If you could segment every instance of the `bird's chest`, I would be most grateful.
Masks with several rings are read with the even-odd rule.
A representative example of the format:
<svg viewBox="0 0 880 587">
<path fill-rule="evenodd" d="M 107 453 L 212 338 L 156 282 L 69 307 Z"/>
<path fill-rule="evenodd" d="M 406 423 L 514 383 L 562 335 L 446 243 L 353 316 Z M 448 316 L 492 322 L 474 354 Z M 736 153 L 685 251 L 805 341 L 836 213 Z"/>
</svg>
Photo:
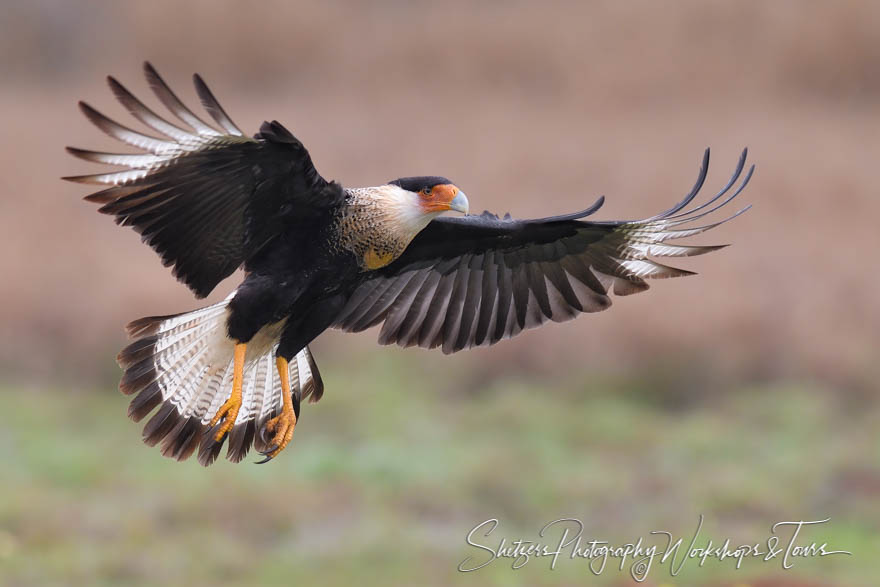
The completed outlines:
<svg viewBox="0 0 880 587">
<path fill-rule="evenodd" d="M 361 270 L 374 270 L 384 267 L 398 258 L 404 251 L 414 235 L 406 234 L 389 221 L 385 212 L 371 208 L 364 207 L 349 209 L 339 216 L 335 228 L 335 244 L 341 250 L 352 254 Z"/>
</svg>

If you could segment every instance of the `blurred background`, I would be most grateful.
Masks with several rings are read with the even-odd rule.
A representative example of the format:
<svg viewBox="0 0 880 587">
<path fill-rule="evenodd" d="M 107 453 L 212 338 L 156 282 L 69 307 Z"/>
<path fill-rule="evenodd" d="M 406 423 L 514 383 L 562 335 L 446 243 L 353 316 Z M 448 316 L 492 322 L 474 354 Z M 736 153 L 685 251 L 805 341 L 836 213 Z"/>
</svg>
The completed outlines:
<svg viewBox="0 0 880 587">
<path fill-rule="evenodd" d="M 854 554 L 802 560 L 786 571 L 778 561 L 690 564 L 674 578 L 665 564 L 652 570 L 645 585 L 875 585 L 880 569 L 879 311 L 876 266 L 880 135 L 880 4 L 873 2 L 426 2 L 81 2 L 0 2 L 0 459 L 0 585 L 230 584 L 629 585 L 633 581 L 612 565 L 596 578 L 582 561 L 564 561 L 551 571 L 542 559 L 514 572 L 505 560 L 468 575 L 455 571 L 462 559 L 482 554 L 465 543 L 466 532 L 489 517 L 501 520 L 495 538 L 535 538 L 542 525 L 560 517 L 580 518 L 587 536 L 622 544 L 664 529 L 689 540 L 702 513 L 704 537 L 738 543 L 765 542 L 775 521 L 832 519 L 803 537 Z M 125 343 L 122 325 L 139 316 L 180 312 L 200 306 L 133 231 L 120 229 L 81 199 L 88 191 L 57 178 L 95 170 L 63 153 L 65 144 L 108 151 L 117 145 L 90 125 L 75 108 L 79 99 L 134 127 L 103 81 L 111 73 L 159 111 L 140 73 L 148 58 L 186 103 L 197 105 L 189 75 L 201 72 L 238 126 L 253 133 L 264 119 L 279 119 L 307 145 L 322 175 L 352 186 L 378 184 L 402 175 L 441 174 L 467 191 L 473 209 L 540 217 L 580 209 L 605 194 L 601 219 L 645 217 L 665 209 L 690 189 L 705 146 L 713 148 L 706 194 L 725 184 L 744 145 L 758 170 L 740 201 L 755 204 L 747 215 L 691 242 L 735 245 L 718 253 L 677 263 L 700 276 L 656 282 L 648 293 L 616 300 L 612 310 L 526 333 L 494 347 L 446 357 L 435 351 L 377 347 L 375 330 L 358 335 L 326 332 L 313 347 L 328 389 L 320 404 L 305 406 L 293 445 L 268 466 L 176 463 L 140 443 L 140 425 L 127 421 L 114 356 Z M 223 283 L 208 301 L 223 299 L 241 277 Z"/>
</svg>

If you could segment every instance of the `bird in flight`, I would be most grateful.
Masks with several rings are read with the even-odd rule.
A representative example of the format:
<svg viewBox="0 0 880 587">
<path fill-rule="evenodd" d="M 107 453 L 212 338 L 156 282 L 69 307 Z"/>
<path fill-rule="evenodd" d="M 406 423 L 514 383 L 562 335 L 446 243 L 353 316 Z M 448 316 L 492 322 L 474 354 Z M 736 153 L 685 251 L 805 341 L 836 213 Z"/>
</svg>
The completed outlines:
<svg viewBox="0 0 880 587">
<path fill-rule="evenodd" d="M 628 295 L 649 289 L 646 279 L 676 277 L 693 273 L 656 262 L 653 258 L 701 255 L 722 247 L 669 243 L 709 230 L 747 211 L 747 207 L 718 222 L 697 222 L 732 201 L 751 180 L 753 165 L 739 182 L 747 159 L 745 149 L 728 184 L 701 205 L 691 205 L 706 177 L 710 151 L 706 149 L 695 186 L 678 204 L 658 215 L 635 221 L 584 221 L 601 207 L 604 197 L 583 211 L 540 219 L 518 220 L 485 212 L 470 216 L 467 195 L 449 179 L 437 176 L 404 177 L 373 187 L 348 188 L 320 176 L 303 144 L 278 121 L 265 122 L 253 137 L 246 136 L 229 117 L 200 76 L 194 75 L 195 92 L 216 126 L 199 117 L 179 99 L 148 62 L 143 69 L 152 92 L 177 120 L 161 117 L 110 76 L 110 89 L 128 112 L 160 137 L 119 125 L 82 101 L 79 108 L 96 127 L 140 152 L 120 154 L 68 148 L 69 153 L 81 159 L 124 169 L 63 179 L 106 187 L 84 199 L 101 205 L 98 211 L 137 231 L 199 299 L 241 266 L 245 279 L 224 301 L 191 312 L 138 319 L 126 326 L 132 341 L 116 358 L 124 370 L 120 391 L 133 397 L 127 415 L 137 423 L 157 409 L 143 429 L 144 442 L 181 461 L 197 452 L 200 464 L 213 464 L 228 439 L 227 459 L 238 463 L 253 446 L 268 462 L 290 443 L 303 400 L 319 401 L 325 388 L 308 344 L 329 328 L 355 333 L 381 324 L 378 343 L 441 349 L 445 354 L 498 342 L 550 321 L 560 322 L 610 307 L 610 294 Z"/>
</svg>

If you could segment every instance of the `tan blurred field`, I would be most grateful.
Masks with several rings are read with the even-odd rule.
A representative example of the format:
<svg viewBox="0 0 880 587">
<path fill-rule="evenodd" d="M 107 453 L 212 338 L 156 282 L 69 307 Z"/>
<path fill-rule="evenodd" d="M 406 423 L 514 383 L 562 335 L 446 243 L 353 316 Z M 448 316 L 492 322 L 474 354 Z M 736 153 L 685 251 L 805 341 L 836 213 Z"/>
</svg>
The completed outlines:
<svg viewBox="0 0 880 587">
<path fill-rule="evenodd" d="M 16 406 L 23 402 L 99 402 L 116 432 L 124 425 L 124 399 L 93 389 L 111 390 L 118 374 L 112 359 L 124 342 L 122 324 L 139 316 L 177 312 L 200 306 L 131 230 L 120 229 L 82 200 L 85 190 L 58 177 L 93 171 L 64 153 L 65 144 L 108 151 L 116 145 L 87 122 L 75 108 L 79 98 L 131 125 L 103 82 L 110 73 L 155 106 L 139 70 L 148 58 L 186 102 L 197 104 L 188 76 L 200 71 L 238 125 L 253 132 L 264 118 L 281 120 L 307 145 L 321 173 L 348 185 L 374 185 L 403 175 L 440 174 L 452 178 L 469 196 L 473 212 L 486 209 L 522 218 L 582 209 L 603 193 L 608 199 L 597 219 L 651 216 L 673 204 L 691 187 L 705 146 L 713 148 L 706 197 L 725 183 L 745 145 L 758 170 L 740 201 L 755 204 L 751 212 L 693 242 L 733 244 L 722 252 L 678 263 L 700 276 L 654 283 L 651 292 L 616 301 L 612 310 L 530 332 L 492 348 L 446 357 L 434 352 L 375 347 L 375 331 L 355 336 L 327 332 L 315 346 L 317 359 L 338 386 L 351 379 L 339 375 L 380 359 L 389 370 L 364 370 L 397 385 L 396 369 L 453 374 L 455 384 L 431 382 L 426 405 L 404 386 L 388 403 L 431 431 L 429 407 L 441 405 L 449 392 L 463 414 L 488 391 L 515 381 L 553 395 L 553 419 L 565 412 L 564 398 L 595 381 L 639 382 L 620 410 L 648 405 L 671 427 L 679 421 L 665 410 L 697 407 L 710 424 L 741 389 L 784 390 L 791 403 L 843 411 L 822 422 L 829 439 L 847 432 L 848 413 L 877 414 L 880 337 L 877 265 L 879 198 L 876 169 L 880 152 L 880 4 L 873 2 L 455 2 L 217 2 L 0 2 L 0 268 L 0 381 Z M 869 440 L 859 443 L 856 489 L 833 481 L 837 452 L 825 453 L 812 478 L 843 502 L 868 490 L 867 504 L 880 499 L 880 459 L 876 424 L 858 420 Z M 700 494 L 659 518 L 651 505 L 602 523 L 647 532 L 654 521 L 720 511 L 710 496 Z M 822 518 L 829 509 L 859 521 L 860 544 L 877 546 L 880 522 L 874 511 L 840 510 L 806 498 L 796 515 Z M 531 484 L 542 495 L 523 510 L 537 526 L 559 512 L 546 504 L 577 502 L 557 484 Z M 342 462 L 336 471 L 337 500 L 363 502 L 360 482 L 381 493 Z M 139 446 L 134 424 L 112 439 L 151 462 L 162 457 Z M 489 501 L 475 500 L 469 517 L 448 531 L 459 540 Z M 707 423 L 698 442 L 715 455 L 721 433 Z M 392 522 L 397 537 L 422 518 L 417 508 Z M 637 442 L 620 449 L 625 471 L 641 462 Z M 350 413 L 327 425 L 356 418 L 355 392 L 330 387 L 326 393 L 351 398 Z M 759 423 L 764 399 L 748 394 L 754 401 L 737 421 L 748 427 L 750 409 Z M 167 480 L 183 482 L 202 473 L 189 462 Z M 25 541 L 0 518 L 0 573 L 5 533 Z M 767 527 L 776 517 L 773 507 L 749 518 Z M 19 490 L 55 480 L 36 471 Z M 496 570 L 491 580 L 505 585 L 524 580 Z M 396 449 L 400 461 L 419 461 L 418 449 Z M 406 569 L 384 575 L 391 583 L 412 581 Z M 208 299 L 221 299 L 235 286 L 235 275 Z M 792 423 L 810 447 L 825 443 Z M 679 470 L 675 484 L 703 483 Z M 260 476 L 245 464 L 246 474 L 225 466 L 226 475 Z M 502 477 L 515 487 L 517 460 Z M 449 508 L 440 492 L 426 508 Z M 747 510 L 750 499 L 733 499 L 735 513 Z M 486 483 L 503 493 L 514 487 L 498 480 Z M 403 562 L 374 544 L 394 568 Z M 847 577 L 839 585 L 857 584 L 854 573 L 821 577 Z M 199 530 L 210 534 L 212 520 L 206 513 Z M 369 542 L 371 524 L 354 524 Z M 654 417 L 622 421 L 650 427 Z M 294 446 L 286 460 L 308 458 Z M 193 575 L 194 585 L 209 581 L 209 573 Z M 394 439 L 394 430 L 381 429 L 377 437 Z M 138 568 L 135 577 L 159 579 Z M 36 577 L 19 571 L 22 585 Z M 12 436 L 9 447 L 29 437 Z"/>
<path fill-rule="evenodd" d="M 121 324 L 137 316 L 187 309 L 195 304 L 133 232 L 120 230 L 80 200 L 84 189 L 57 181 L 59 176 L 91 171 L 65 154 L 62 146 L 115 147 L 75 110 L 80 98 L 121 119 L 126 116 L 102 82 L 110 72 L 141 94 L 149 94 L 139 70 L 146 57 L 192 102 L 189 74 L 201 71 L 239 124 L 253 131 L 265 117 L 283 120 L 307 143 L 322 173 L 350 185 L 375 184 L 404 174 L 437 173 L 450 176 L 470 193 L 473 206 L 525 217 L 575 210 L 606 194 L 603 218 L 639 217 L 661 211 L 690 188 L 704 147 L 714 148 L 707 191 L 724 183 L 742 146 L 749 147 L 758 172 L 742 200 L 756 204 L 753 212 L 703 239 L 736 245 L 720 254 L 687 262 L 701 277 L 656 284 L 652 293 L 619 301 L 614 311 L 524 335 L 495 349 L 447 360 L 453 365 L 473 360 L 558 368 L 579 354 L 592 363 L 630 369 L 665 348 L 752 376 L 818 376 L 849 385 L 868 385 L 875 375 L 880 318 L 869 254 L 879 244 L 874 220 L 880 213 L 874 170 L 880 143 L 880 9 L 873 3 L 843 2 L 805 9 L 801 3 L 682 3 L 674 10 L 642 5 L 515 4 L 479 8 L 386 2 L 373 10 L 358 4 L 274 4 L 258 9 L 204 2 L 117 6 L 84 10 L 62 2 L 10 6 L 2 42 L 2 221 L 2 355 L 4 368 L 51 375 L 55 369 L 93 375 L 95 358 L 122 343 Z"/>
</svg>

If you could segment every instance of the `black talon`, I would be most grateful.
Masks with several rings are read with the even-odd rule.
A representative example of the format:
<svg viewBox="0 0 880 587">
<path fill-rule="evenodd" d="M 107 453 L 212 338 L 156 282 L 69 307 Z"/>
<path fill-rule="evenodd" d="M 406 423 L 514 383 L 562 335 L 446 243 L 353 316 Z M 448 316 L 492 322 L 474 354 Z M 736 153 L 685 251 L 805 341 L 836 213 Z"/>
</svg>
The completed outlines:
<svg viewBox="0 0 880 587">
<path fill-rule="evenodd" d="M 273 460 L 274 456 L 270 456 L 270 452 L 271 453 L 278 448 L 276 444 L 264 451 L 257 451 L 265 457 L 263 460 L 255 462 L 255 464 L 263 464 Z"/>
<path fill-rule="evenodd" d="M 260 433 L 260 439 L 261 439 L 263 443 L 268 443 L 269 439 L 270 439 L 271 435 L 267 430 L 267 427 L 265 423 L 261 426 L 260 430 L 259 435 Z"/>
</svg>

